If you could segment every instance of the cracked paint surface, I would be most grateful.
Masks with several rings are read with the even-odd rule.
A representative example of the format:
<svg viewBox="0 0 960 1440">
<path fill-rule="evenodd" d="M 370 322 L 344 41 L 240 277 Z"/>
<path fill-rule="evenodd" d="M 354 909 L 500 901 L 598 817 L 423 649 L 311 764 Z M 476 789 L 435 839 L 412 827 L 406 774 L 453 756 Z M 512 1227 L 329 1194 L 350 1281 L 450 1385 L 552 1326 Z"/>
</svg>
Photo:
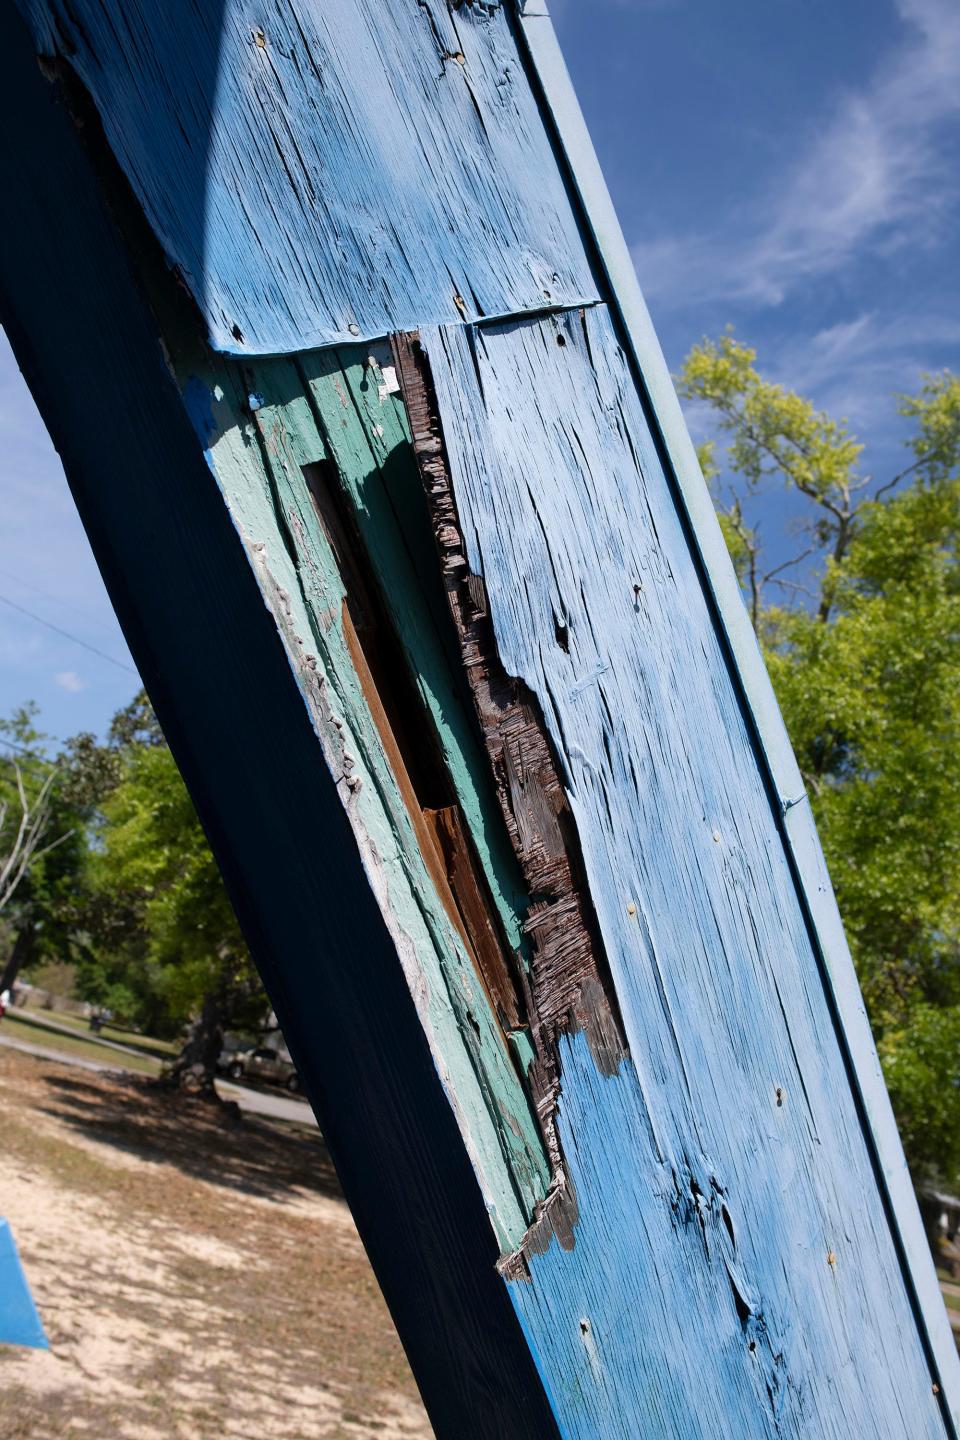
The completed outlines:
<svg viewBox="0 0 960 1440">
<path fill-rule="evenodd" d="M 503 6 L 450 6 L 443 0 L 262 0 L 17 0 L 43 53 L 67 59 L 104 117 L 106 135 L 168 256 L 201 308 L 215 349 L 244 354 L 282 353 L 405 329 L 425 322 L 493 315 L 596 296 L 592 269 Z"/>
<path fill-rule="evenodd" d="M 616 1077 L 603 1079 L 582 1036 L 561 1039 L 559 1133 L 580 1210 L 571 1253 L 552 1245 L 510 1289 L 549 1389 L 575 1437 L 819 1436 L 935 1437 L 944 1431 L 818 966 L 734 686 L 632 378 L 604 306 L 548 319 L 420 332 L 430 363 L 471 569 L 484 578 L 501 660 L 538 697 L 566 773 L 590 887 L 630 1049 Z M 563 644 L 555 636 L 556 615 L 564 616 Z"/>
<path fill-rule="evenodd" d="M 364 0 L 117 3 L 111 0 L 17 0 L 43 53 L 66 61 L 99 108 L 108 142 L 207 335 L 187 343 L 156 322 L 237 535 L 237 564 L 251 565 L 328 769 L 383 917 L 504 1255 L 523 1254 L 501 1272 L 564 1434 L 577 1440 L 795 1437 L 799 1440 L 933 1440 L 945 1430 L 823 978 L 783 843 L 784 814 L 772 803 L 725 648 L 613 320 L 600 299 L 594 267 L 503 5 L 410 0 L 376 8 Z M 342 573 L 309 498 L 304 467 L 331 463 L 348 495 L 453 783 L 500 925 L 519 956 L 529 904 L 497 808 L 486 758 L 458 697 L 438 617 L 417 587 L 440 557 L 415 534 L 411 435 L 383 337 L 418 328 L 429 359 L 475 595 L 490 611 L 500 663 L 534 698 L 557 758 L 629 1053 L 599 1067 L 583 1028 L 557 1028 L 553 1123 L 576 1214 L 565 1246 L 529 1230 L 554 1176 L 555 1158 L 536 1123 L 521 1032 L 506 1036 L 456 926 L 441 902 L 350 650 Z M 324 820 L 308 845 L 289 846 L 292 866 L 324 866 Z"/>
<path fill-rule="evenodd" d="M 477 974 L 431 882 L 417 836 L 361 688 L 342 625 L 343 581 L 310 500 L 302 469 L 330 453 L 316 421 L 325 413 L 337 422 L 338 458 L 348 482 L 374 492 L 384 475 L 345 388 L 366 370 L 358 351 L 335 364 L 306 360 L 303 369 L 283 360 L 259 362 L 255 372 L 257 408 L 249 415 L 247 385 L 230 361 L 185 385 L 195 415 L 206 398 L 205 449 L 277 625 L 355 834 L 376 901 L 390 926 L 401 963 L 485 1196 L 499 1242 L 507 1251 L 518 1246 L 549 1181 L 546 1158 L 519 1072 L 505 1044 Z M 470 792 L 470 732 L 457 721 L 455 708 L 438 706 L 434 712 L 469 817 L 483 831 L 479 795 Z M 371 402 L 384 432 L 410 452 L 397 400 L 378 391 Z M 489 844 L 480 851 L 490 873 L 496 872 Z M 417 602 L 413 586 L 404 597 L 408 607 Z"/>
</svg>

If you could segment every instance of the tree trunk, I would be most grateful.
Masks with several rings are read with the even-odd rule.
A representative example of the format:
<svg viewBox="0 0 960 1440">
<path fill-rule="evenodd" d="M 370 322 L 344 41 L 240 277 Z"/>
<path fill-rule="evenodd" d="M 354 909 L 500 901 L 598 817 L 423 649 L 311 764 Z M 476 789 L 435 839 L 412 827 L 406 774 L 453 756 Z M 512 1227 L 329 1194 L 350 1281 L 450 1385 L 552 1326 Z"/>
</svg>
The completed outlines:
<svg viewBox="0 0 960 1440">
<path fill-rule="evenodd" d="M 12 991 L 20 970 L 31 958 L 35 947 L 36 931 L 32 921 L 26 920 L 18 930 L 14 943 L 0 978 L 0 993 L 7 990 Z"/>
<path fill-rule="evenodd" d="M 219 1099 L 215 1088 L 216 1064 L 223 1046 L 225 1006 L 222 990 L 218 990 L 205 997 L 199 1016 L 192 1023 L 185 1043 L 180 1053 L 162 1077 L 162 1083 L 173 1088 L 182 1088 L 211 1099 Z"/>
</svg>

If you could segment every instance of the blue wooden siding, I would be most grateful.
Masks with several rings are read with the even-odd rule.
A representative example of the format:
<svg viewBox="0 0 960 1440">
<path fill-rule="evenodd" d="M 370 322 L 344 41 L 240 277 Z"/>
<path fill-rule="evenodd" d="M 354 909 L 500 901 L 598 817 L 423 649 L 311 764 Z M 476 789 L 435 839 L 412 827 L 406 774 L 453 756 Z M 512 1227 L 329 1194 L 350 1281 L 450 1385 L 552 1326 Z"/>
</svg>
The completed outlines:
<svg viewBox="0 0 960 1440">
<path fill-rule="evenodd" d="M 42 52 L 66 57 L 100 109 L 108 139 L 166 252 L 199 304 L 215 348 L 242 353 L 283 353 L 441 320 L 505 313 L 596 295 L 590 264 L 504 9 L 498 5 L 449 7 L 444 0 L 270 0 L 262 5 L 222 0 L 18 0 Z"/>
<path fill-rule="evenodd" d="M 784 837 L 828 981 L 850 1063 L 851 1084 L 860 1099 L 883 1190 L 911 1289 L 916 1297 L 918 1323 L 927 1340 L 954 1429 L 960 1432 L 960 1379 L 955 1342 L 947 1318 L 842 923 L 809 806 L 793 803 L 803 790 L 802 780 L 683 416 L 626 244 L 543 0 L 521 2 L 519 33 L 529 64 L 543 90 L 544 103 L 577 194 L 644 394 L 701 564 L 704 584 L 715 606 L 741 691 L 760 745 L 760 760 L 784 812 Z"/>
<path fill-rule="evenodd" d="M 556 1429 L 505 1287 L 496 1272 L 497 1244 L 460 1128 L 443 1088 L 386 922 L 374 902 L 363 862 L 276 625 L 184 408 L 142 284 L 86 146 L 90 128 L 80 131 L 42 73 L 26 29 L 8 0 L 0 0 L 6 24 L 0 58 L 0 129 L 19 140 L 0 149 L 5 224 L 0 227 L 0 316 L 56 446 L 125 634 L 210 838 L 235 907 L 310 1095 L 353 1214 L 413 1366 L 437 1435 L 464 1440 L 552 1440 Z"/>
<path fill-rule="evenodd" d="M 559 317 L 480 328 L 448 327 L 424 334 L 472 568 L 485 578 L 501 659 L 538 696 L 566 772 L 593 900 L 631 1051 L 616 1079 L 602 1081 L 581 1038 L 564 1045 L 561 1129 L 580 1209 L 574 1250 L 531 1258 L 531 1281 L 512 1284 L 514 1300 L 571 1437 L 666 1435 L 847 1437 L 852 1431 L 879 1437 L 942 1437 L 944 1428 L 816 956 L 784 851 L 782 833 L 676 507 L 609 313 L 602 306 Z M 563 646 L 553 640 L 557 615 L 567 624 Z"/>
<path fill-rule="evenodd" d="M 879 1151 L 893 1225 L 860 1102 L 889 1137 L 881 1080 L 851 977 L 809 930 L 836 929 L 827 877 L 815 870 L 815 837 L 790 752 L 763 677 L 747 693 L 731 660 L 753 652 L 740 600 L 701 567 L 708 504 L 662 367 L 620 349 L 644 324 L 622 301 L 625 263 L 613 213 L 581 214 L 567 190 L 522 52 L 519 33 L 555 80 L 555 56 L 535 4 L 518 31 L 508 5 L 415 0 L 18 0 L 38 49 L 68 61 L 102 116 L 106 137 L 169 261 L 193 295 L 214 351 L 282 355 L 243 368 L 202 348 L 179 352 L 160 308 L 150 321 L 126 295 L 135 392 L 105 337 L 83 383 L 45 399 L 301 1063 L 335 1098 L 326 1120 L 445 1438 L 466 1434 L 471 1396 L 496 1384 L 512 1341 L 496 1307 L 508 1288 L 562 1430 L 576 1440 L 804 1437 L 927 1440 L 949 1433 L 937 1384 L 956 1390 L 956 1360 L 926 1257 L 911 1256 L 926 1301 L 917 1315 L 898 1242 L 916 1224 L 895 1135 Z M 427 1112 L 431 1079 L 419 1069 L 405 1030 L 395 1056 L 377 1004 L 409 1023 L 396 989 L 382 979 L 388 961 L 404 979 L 504 1255 L 520 1245 L 550 1177 L 517 1069 L 439 902 L 361 688 L 338 620 L 343 585 L 302 487 L 302 465 L 330 459 L 354 505 L 381 580 L 404 591 L 395 615 L 503 920 L 515 940 L 522 901 L 485 794 L 482 755 L 447 691 L 430 621 L 414 590 L 417 568 L 433 560 L 398 515 L 385 467 L 400 465 L 410 476 L 409 428 L 370 351 L 310 351 L 399 329 L 421 328 L 439 400 L 470 557 L 487 584 L 500 656 L 538 698 L 563 767 L 630 1052 L 615 1076 L 600 1074 L 581 1035 L 562 1039 L 559 1118 L 567 1176 L 577 1192 L 574 1249 L 528 1256 L 530 1280 L 476 1284 L 494 1317 L 476 1382 L 451 1341 L 447 1391 L 427 1341 L 444 1321 L 405 1295 L 372 1155 L 392 1155 L 398 1191 L 423 1197 L 419 1218 L 394 1197 L 406 1220 L 400 1242 L 430 1271 L 431 1195 L 450 1256 L 470 1251 L 450 1238 L 456 1207 L 440 1203 L 429 1135 L 389 1091 L 393 1065 Z M 276 817 L 267 857 L 234 796 L 243 768 L 220 761 L 201 645 L 187 634 L 209 597 L 194 575 L 150 573 L 152 534 L 190 533 L 192 565 L 206 562 L 191 525 L 215 529 L 202 467 L 171 419 L 169 376 L 145 355 L 159 323 L 231 526 L 217 530 L 217 562 L 250 609 L 252 574 L 287 670 L 280 675 L 263 637 L 228 721 L 255 740 L 251 780 L 266 835 Z M 310 1050 L 325 1046 L 374 1111 L 377 1093 L 325 1014 L 329 989 L 365 1036 L 363 1005 L 371 1008 L 365 1067 L 378 1076 L 389 1126 L 348 1117 L 349 1095 L 334 1065 Z M 266 756 L 275 713 L 316 803 L 316 823 Z M 30 299 L 50 374 L 58 344 L 76 373 L 82 364 L 53 300 Z M 40 258 L 16 256 L 37 287 L 49 273 L 72 308 L 96 325 L 45 232 Z M 127 413 L 151 428 L 153 451 L 165 434 L 184 480 L 171 521 L 162 472 Z M 124 397 L 123 442 L 103 438 L 100 474 L 94 417 L 105 384 Z M 137 455 L 144 522 L 115 489 L 124 454 Z M 142 633 L 188 657 L 175 696 Z M 243 640 L 213 603 L 233 666 L 243 662 Z M 578 183 L 583 134 L 559 118 Z M 410 1128 L 423 1186 L 389 1128 Z M 286 689 L 293 680 L 310 737 L 295 722 Z M 356 963 L 367 984 L 322 974 Z M 110 248 L 95 203 L 91 245 Z M 31 223 L 59 203 L 30 175 L 42 196 Z M 518 1418 L 516 1434 L 542 1437 L 540 1421 Z M 655 438 L 638 392 L 639 377 L 661 432 Z M 931 1369 L 923 1335 L 933 1336 L 939 1369 Z"/>
</svg>

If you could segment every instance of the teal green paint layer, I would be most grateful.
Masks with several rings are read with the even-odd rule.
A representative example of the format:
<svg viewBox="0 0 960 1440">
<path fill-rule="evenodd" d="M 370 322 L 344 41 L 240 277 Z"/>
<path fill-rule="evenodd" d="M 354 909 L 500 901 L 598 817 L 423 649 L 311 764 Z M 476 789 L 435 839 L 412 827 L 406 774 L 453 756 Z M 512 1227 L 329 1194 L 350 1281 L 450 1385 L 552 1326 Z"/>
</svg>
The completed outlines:
<svg viewBox="0 0 960 1440">
<path fill-rule="evenodd" d="M 334 351 L 313 352 L 298 359 L 334 461 L 353 502 L 364 543 L 384 588 L 385 596 L 423 700 L 433 720 L 447 765 L 510 945 L 517 951 L 524 945 L 520 926 L 529 901 L 490 783 L 489 762 L 481 749 L 446 597 L 407 420 L 388 357 L 358 346 Z"/>
<path fill-rule="evenodd" d="M 535 1207 L 549 1184 L 547 1158 L 522 1082 L 473 965 L 438 896 L 424 864 L 417 838 L 353 667 L 342 626 L 343 583 L 309 496 L 301 468 L 329 455 L 300 375 L 292 362 L 275 359 L 241 371 L 229 361 L 189 385 L 206 387 L 212 416 L 207 455 L 246 546 L 266 600 L 273 613 L 358 840 L 370 882 L 389 925 L 438 1068 L 483 1189 L 501 1248 L 508 1251 L 520 1244 Z M 310 388 L 323 391 L 323 409 L 337 403 L 354 432 L 353 448 L 341 442 L 333 459 L 346 465 L 352 494 L 382 497 L 382 484 L 342 376 L 332 372 Z M 387 554 L 390 516 L 378 497 L 359 515 L 368 534 L 383 527 L 382 550 Z M 410 612 L 403 623 L 419 635 L 417 651 L 429 649 L 430 621 Z M 442 662 L 438 660 L 430 690 L 442 691 Z M 444 744 L 454 760 L 457 746 Z M 247 397 L 255 391 L 253 415 Z M 507 909 L 515 930 L 516 913 Z"/>
</svg>

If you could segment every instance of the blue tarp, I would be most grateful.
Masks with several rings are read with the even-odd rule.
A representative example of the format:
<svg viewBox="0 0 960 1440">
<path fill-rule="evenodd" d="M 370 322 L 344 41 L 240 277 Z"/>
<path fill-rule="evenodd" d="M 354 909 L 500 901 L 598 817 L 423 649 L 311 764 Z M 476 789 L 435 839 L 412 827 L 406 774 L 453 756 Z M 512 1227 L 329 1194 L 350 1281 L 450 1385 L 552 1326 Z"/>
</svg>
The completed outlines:
<svg viewBox="0 0 960 1440">
<path fill-rule="evenodd" d="M 5 1219 L 0 1218 L 0 1344 L 17 1345 L 48 1349 L 48 1341 L 24 1273 L 9 1224 Z"/>
</svg>

